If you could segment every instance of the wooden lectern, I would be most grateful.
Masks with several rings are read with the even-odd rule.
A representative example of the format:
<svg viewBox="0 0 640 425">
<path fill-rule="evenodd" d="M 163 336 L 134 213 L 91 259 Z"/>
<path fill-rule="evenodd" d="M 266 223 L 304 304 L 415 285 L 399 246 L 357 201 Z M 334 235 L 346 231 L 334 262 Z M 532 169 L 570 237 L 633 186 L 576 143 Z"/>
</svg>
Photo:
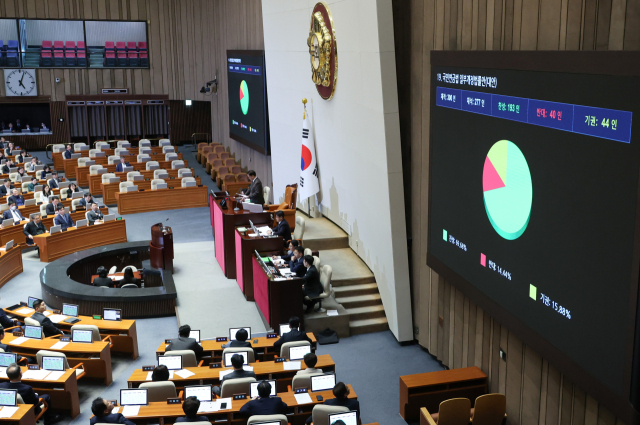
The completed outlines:
<svg viewBox="0 0 640 425">
<path fill-rule="evenodd" d="M 149 243 L 150 255 L 150 264 L 152 268 L 168 270 L 173 272 L 173 261 L 174 257 L 172 228 L 164 226 L 160 223 L 151 226 L 151 242 Z"/>
</svg>

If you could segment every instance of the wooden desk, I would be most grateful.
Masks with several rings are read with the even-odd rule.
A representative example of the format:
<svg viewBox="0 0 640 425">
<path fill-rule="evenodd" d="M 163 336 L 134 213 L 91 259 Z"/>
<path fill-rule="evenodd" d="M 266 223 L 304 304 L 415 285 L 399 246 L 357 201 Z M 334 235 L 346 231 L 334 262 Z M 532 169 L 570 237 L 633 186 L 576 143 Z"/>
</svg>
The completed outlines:
<svg viewBox="0 0 640 425">
<path fill-rule="evenodd" d="M 284 370 L 283 363 L 276 363 L 273 361 L 259 362 L 250 364 L 253 368 L 257 380 L 277 379 L 277 392 L 287 392 L 287 386 L 291 384 L 293 377 L 296 375 L 297 371 Z M 194 367 L 184 368 L 196 374 L 185 379 L 175 374 L 172 380 L 178 389 L 182 389 L 186 386 L 191 385 L 202 385 L 207 384 L 220 385 L 219 372 L 232 369 L 231 367 L 215 368 L 204 367 Z M 137 388 L 141 384 L 145 382 L 151 382 L 146 379 L 149 372 L 144 371 L 141 369 L 136 369 L 132 374 L 128 380 L 128 384 L 129 388 Z M 318 362 L 316 367 L 321 369 L 325 372 L 335 372 L 335 363 L 329 354 L 318 355 Z M 306 369 L 305 363 L 301 361 L 302 369 Z"/>
<path fill-rule="evenodd" d="M 163 210 L 208 207 L 208 190 L 206 186 L 200 187 L 176 187 L 172 189 L 150 190 L 142 192 L 136 192 L 116 193 L 118 211 L 120 215 Z"/>
<path fill-rule="evenodd" d="M 1 287 L 15 276 L 23 272 L 22 252 L 19 239 L 12 248 L 7 251 L 0 251 L 0 287 Z M 6 244 L 2 246 L 6 249 Z"/>
<path fill-rule="evenodd" d="M 48 233 L 40 235 L 34 236 L 33 240 L 40 247 L 40 260 L 43 262 L 49 262 L 75 252 L 90 248 L 119 243 L 127 242 L 126 225 L 125 220 L 116 220 L 108 222 L 79 228 L 73 227 L 64 232 L 60 232 L 53 234 Z"/>
<path fill-rule="evenodd" d="M 258 358 L 258 351 L 262 351 L 264 348 L 264 353 L 260 359 L 256 358 L 256 360 L 265 361 L 273 360 L 275 356 L 281 354 L 275 351 L 274 344 L 279 338 L 269 338 L 265 337 L 253 338 L 250 341 L 255 352 Z M 228 344 L 228 342 L 217 342 L 214 340 L 202 340 L 201 343 L 204 351 L 204 355 L 211 355 L 213 361 L 221 361 L 224 348 L 222 348 L 222 344 Z M 165 354 L 167 344 L 163 342 L 156 351 L 156 355 L 157 357 Z M 312 332 L 308 332 L 307 334 L 311 340 L 313 349 L 317 348 L 317 340 Z M 254 343 L 257 338 L 258 342 Z"/>
<path fill-rule="evenodd" d="M 61 170 L 63 169 L 63 161 L 64 159 L 63 152 L 53 152 L 52 156 L 54 167 L 54 169 Z M 115 149 L 112 148 L 108 149 L 101 149 L 105 154 L 105 158 L 114 155 Z M 152 147 L 152 154 L 162 153 L 162 147 Z M 133 148 L 128 148 L 129 153 L 137 155 L 139 152 L 139 148 L 135 148 L 131 147 Z M 89 157 L 89 150 L 83 150 L 75 153 L 81 153 L 81 157 Z"/>
<path fill-rule="evenodd" d="M 139 356 L 136 322 L 133 320 L 109 321 L 95 319 L 91 316 L 78 316 L 79 322 L 72 324 L 62 321 L 56 324 L 58 328 L 66 332 L 70 332 L 72 325 L 92 325 L 97 326 L 102 336 L 111 336 L 111 352 L 119 354 L 130 355 L 135 361 Z M 20 319 L 31 316 L 34 313 L 22 314 L 6 309 L 3 310 L 8 314 L 14 316 Z"/>
<path fill-rule="evenodd" d="M 20 404 L 15 414 L 9 418 L 0 418 L 0 424 L 6 424 L 29 425 L 36 425 L 34 409 L 34 405 Z"/>
<path fill-rule="evenodd" d="M 241 232 L 236 227 L 235 236 L 236 260 L 236 280 L 247 301 L 254 301 L 254 284 L 252 259 L 256 250 L 260 253 L 269 253 L 269 255 L 280 255 L 283 250 L 283 239 L 281 236 L 271 237 L 265 236 L 249 237 L 247 233 L 253 233 L 251 229 Z"/>
<path fill-rule="evenodd" d="M 86 170 L 87 176 L 86 176 L 90 192 L 94 195 L 100 195 L 101 193 L 102 175 L 89 175 L 89 167 L 77 167 L 78 171 L 82 173 Z M 152 179 L 154 170 L 146 170 L 146 163 L 132 163 L 131 166 L 133 166 L 135 171 L 139 171 L 144 178 Z M 159 161 L 160 169 L 165 169 L 170 177 L 178 177 L 178 169 L 172 170 L 170 161 Z M 106 168 L 108 173 L 114 173 L 121 181 L 125 181 L 127 177 L 127 172 L 116 172 L 116 165 L 108 165 Z M 184 160 L 185 164 L 184 168 L 188 168 L 188 161 Z M 195 176 L 195 171 L 191 169 L 193 176 Z"/>
<path fill-rule="evenodd" d="M 213 200 L 215 201 L 209 206 L 212 210 L 213 222 L 213 228 L 216 258 L 227 278 L 232 279 L 236 279 L 236 258 L 235 235 L 235 229 L 240 226 L 249 226 L 249 221 L 252 221 L 256 226 L 268 224 L 269 225 L 273 222 L 272 213 L 266 212 L 253 213 L 243 210 L 236 211 L 230 206 L 223 210 L 220 204 L 222 198 Z"/>
<path fill-rule="evenodd" d="M 124 272 L 117 272 L 119 273 L 108 274 L 107 277 L 110 278 L 118 277 L 122 277 L 124 276 Z M 141 272 L 140 271 L 136 271 L 132 273 L 134 277 L 135 278 L 139 280 L 142 278 Z M 92 285 L 94 281 L 99 275 L 92 275 L 91 280 Z M 118 281 L 113 281 L 116 282 Z"/>
<path fill-rule="evenodd" d="M 253 279 L 253 286 L 255 301 L 262 315 L 273 329 L 279 329 L 279 324 L 288 323 L 288 319 L 293 316 L 301 318 L 301 325 L 304 326 L 303 298 L 301 278 L 277 280 L 265 271 L 253 254 L 251 260 Z"/>
<path fill-rule="evenodd" d="M 71 342 L 61 349 L 54 349 L 50 348 L 56 343 L 59 342 L 59 338 L 47 338 L 40 340 L 30 339 L 18 345 L 12 343 L 16 338 L 12 334 L 6 333 L 2 343 L 9 345 L 14 353 L 35 358 L 38 351 L 43 350 L 49 350 L 64 353 L 67 357 L 68 364 L 72 367 L 83 362 L 87 378 L 99 379 L 104 381 L 105 385 L 110 385 L 112 381 L 111 350 L 108 342 L 78 343 Z"/>
<path fill-rule="evenodd" d="M 72 179 L 76 178 L 75 169 L 78 165 L 78 158 L 66 159 L 62 158 L 60 162 L 66 177 Z M 128 160 L 125 162 L 133 162 L 130 160 L 137 160 L 138 148 L 129 149 L 129 155 L 122 156 Z M 151 161 L 165 161 L 165 154 L 154 152 L 150 155 Z M 104 157 L 90 158 L 97 164 L 105 165 L 108 164 L 108 156 L 106 152 Z M 84 150 L 81 157 L 89 158 L 88 152 L 86 155 Z M 178 159 L 182 159 L 181 153 L 177 153 Z M 112 152 L 110 155 L 114 155 Z"/>
<path fill-rule="evenodd" d="M 74 166 L 76 179 L 78 186 L 83 187 L 89 186 L 90 166 L 78 166 L 77 164 Z M 151 161 L 155 161 L 159 162 L 159 168 L 171 169 L 171 161 L 165 161 L 165 155 L 155 156 L 151 156 Z M 117 164 L 107 164 L 107 159 L 96 158 L 96 165 L 100 164 L 111 173 L 115 173 Z M 146 171 L 146 162 L 137 163 L 137 158 L 134 157 L 129 159 L 130 166 L 134 167 L 134 171 Z M 183 160 L 182 154 L 178 154 L 178 159 Z M 185 169 L 188 165 L 188 161 L 184 159 L 185 165 Z M 126 178 L 126 171 L 125 173 L 124 172 Z"/>
<path fill-rule="evenodd" d="M 117 183 L 101 183 L 101 190 L 103 198 L 103 203 L 106 205 L 117 205 L 116 193 L 120 193 L 120 182 Z M 154 179 L 152 174 L 149 180 L 148 176 L 144 181 L 134 182 L 134 185 L 137 185 L 139 190 L 151 190 L 151 179 Z M 181 186 L 181 179 L 177 179 L 177 170 L 175 170 L 176 177 L 170 175 L 169 180 L 164 180 L 167 184 L 168 188 L 172 187 L 176 188 Z M 196 184 L 200 186 L 201 181 L 198 176 L 196 179 Z"/>
<path fill-rule="evenodd" d="M 127 416 L 128 419 L 136 423 L 149 423 L 159 422 L 160 425 L 174 423 L 176 418 L 184 415 L 183 409 L 181 404 L 168 404 L 165 402 L 152 402 L 145 406 L 141 406 L 137 416 Z M 324 402 L 316 399 L 317 394 L 322 396 L 324 400 L 335 398 L 331 390 L 310 393 L 312 402 L 304 405 L 299 405 L 296 400 L 293 392 L 289 392 L 277 393 L 282 400 L 294 414 L 286 416 L 291 425 L 303 425 L 305 421 L 311 414 L 313 407 Z M 231 400 L 231 409 L 218 412 L 204 413 L 199 413 L 199 415 L 206 416 L 215 424 L 242 424 L 246 423 L 246 418 L 237 415 L 242 406 L 251 400 L 247 399 L 245 400 Z M 350 391 L 348 398 L 353 399 L 357 399 L 357 395 L 352 386 L 347 385 Z M 122 406 L 118 412 L 122 414 Z"/>
<path fill-rule="evenodd" d="M 439 371 L 419 374 L 400 376 L 400 415 L 408 422 L 415 422 L 419 420 L 420 408 L 425 407 L 431 412 L 438 412 L 440 402 L 448 399 L 462 397 L 471 399 L 473 405 L 476 398 L 488 392 L 488 383 L 487 376 L 477 367 L 463 368 Z"/>
</svg>

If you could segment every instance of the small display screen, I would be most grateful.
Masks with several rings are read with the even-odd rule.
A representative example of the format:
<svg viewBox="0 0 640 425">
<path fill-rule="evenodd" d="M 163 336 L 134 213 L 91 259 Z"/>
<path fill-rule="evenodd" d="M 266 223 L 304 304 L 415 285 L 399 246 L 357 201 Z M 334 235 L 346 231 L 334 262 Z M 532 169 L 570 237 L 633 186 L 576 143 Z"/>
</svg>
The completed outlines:
<svg viewBox="0 0 640 425">
<path fill-rule="evenodd" d="M 212 385 L 201 385 L 197 386 L 185 386 L 185 399 L 191 396 L 195 396 L 199 401 L 203 402 L 208 401 L 212 401 Z"/>
<path fill-rule="evenodd" d="M 311 352 L 311 348 L 310 345 L 307 345 L 303 346 L 291 347 L 289 351 L 289 359 L 292 360 L 302 360 L 306 354 Z"/>
<path fill-rule="evenodd" d="M 64 371 L 64 358 L 60 357 L 56 357 L 42 356 L 42 369 L 47 370 Z"/>
<path fill-rule="evenodd" d="M 30 338 L 38 339 L 42 339 L 42 328 L 38 326 L 31 326 L 27 325 L 26 327 L 25 325 L 24 335 L 25 337 Z"/>
<path fill-rule="evenodd" d="M 62 315 L 77 317 L 78 315 L 78 305 L 67 304 L 63 304 L 62 311 Z"/>
<path fill-rule="evenodd" d="M 231 360 L 232 356 L 237 354 L 243 356 L 243 363 L 244 365 L 248 365 L 248 354 L 247 350 L 242 352 L 233 352 L 225 353 L 224 358 L 224 365 L 227 367 L 232 366 Z"/>
<path fill-rule="evenodd" d="M 170 370 L 178 370 L 182 369 L 182 357 L 180 356 L 172 356 L 168 355 L 170 356 L 159 356 L 158 359 L 158 364 L 160 365 L 164 365 Z"/>
<path fill-rule="evenodd" d="M 310 379 L 311 384 L 310 384 L 312 392 L 329 390 L 334 388 L 336 382 L 336 378 L 335 374 L 329 373 L 331 374 L 327 374 L 312 376 Z"/>
<path fill-rule="evenodd" d="M 254 382 L 250 383 L 250 398 L 254 398 L 259 396 L 258 391 L 258 386 L 262 381 L 258 382 Z M 276 396 L 277 394 L 276 384 L 276 380 L 268 380 L 265 382 L 268 382 L 271 386 L 271 391 L 270 396 Z"/>
</svg>

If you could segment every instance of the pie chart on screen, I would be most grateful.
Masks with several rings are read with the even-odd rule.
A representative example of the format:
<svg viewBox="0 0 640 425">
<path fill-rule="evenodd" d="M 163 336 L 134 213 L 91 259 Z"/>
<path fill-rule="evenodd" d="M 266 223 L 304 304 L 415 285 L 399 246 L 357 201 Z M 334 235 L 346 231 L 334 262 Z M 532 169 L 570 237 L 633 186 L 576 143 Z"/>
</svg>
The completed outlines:
<svg viewBox="0 0 640 425">
<path fill-rule="evenodd" d="M 528 164 L 521 150 L 512 141 L 502 140 L 495 143 L 489 151 L 485 159 L 483 173 L 483 193 L 485 209 L 490 222 L 496 232 L 505 239 L 514 240 L 521 236 L 525 231 L 530 220 L 532 204 L 532 181 Z"/>
<path fill-rule="evenodd" d="M 242 81 L 240 85 L 239 96 L 241 109 L 244 115 L 248 114 L 249 104 L 249 93 L 247 84 L 245 80 L 242 80 Z"/>
</svg>

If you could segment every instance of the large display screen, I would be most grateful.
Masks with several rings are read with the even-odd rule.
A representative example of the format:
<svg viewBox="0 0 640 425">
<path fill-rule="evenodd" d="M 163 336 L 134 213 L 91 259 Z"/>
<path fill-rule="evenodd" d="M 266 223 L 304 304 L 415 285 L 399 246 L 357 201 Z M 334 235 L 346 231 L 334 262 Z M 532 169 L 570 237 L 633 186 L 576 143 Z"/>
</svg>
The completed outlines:
<svg viewBox="0 0 640 425">
<path fill-rule="evenodd" d="M 266 81 L 263 51 L 237 51 L 227 50 L 227 58 L 230 137 L 242 143 L 263 154 L 270 154 L 268 123 L 268 114 L 266 88 Z"/>
<path fill-rule="evenodd" d="M 516 320 L 504 326 L 525 325 L 531 335 L 540 336 L 581 369 L 621 396 L 629 396 L 630 336 L 629 323 L 635 319 L 635 300 L 630 300 L 637 284 L 637 270 L 633 272 L 640 154 L 640 103 L 634 93 L 640 93 L 640 79 L 633 77 L 501 69 L 439 65 L 432 60 L 430 182 L 428 263 L 437 271 L 472 286 Z"/>
</svg>

